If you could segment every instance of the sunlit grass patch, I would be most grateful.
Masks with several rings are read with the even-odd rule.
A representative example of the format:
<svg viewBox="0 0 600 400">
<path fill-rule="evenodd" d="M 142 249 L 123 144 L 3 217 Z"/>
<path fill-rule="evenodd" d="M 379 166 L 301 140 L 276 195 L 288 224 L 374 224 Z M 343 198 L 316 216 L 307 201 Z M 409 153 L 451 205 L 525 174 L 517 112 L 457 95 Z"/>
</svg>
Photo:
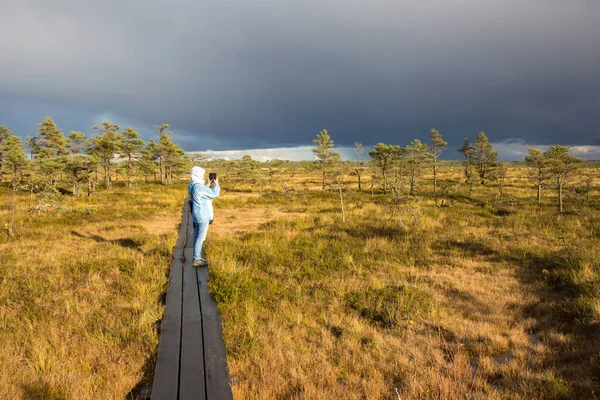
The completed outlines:
<svg viewBox="0 0 600 400">
<path fill-rule="evenodd" d="M 15 237 L 0 237 L 0 329 L 0 398 L 122 398 L 141 381 L 154 356 L 158 342 L 157 323 L 162 315 L 161 296 L 166 286 L 172 251 L 177 235 L 176 227 L 180 220 L 184 191 L 181 187 L 161 188 L 154 184 L 134 189 L 115 188 L 113 192 L 97 192 L 90 198 L 63 197 L 55 208 L 38 215 L 26 213 L 27 196 L 18 195 Z M 152 221 L 170 225 L 167 230 L 144 228 L 145 224 L 156 224 Z"/>
<path fill-rule="evenodd" d="M 559 217 L 550 204 L 556 199 L 548 191 L 539 207 L 523 172 L 515 170 L 501 200 L 495 187 L 475 187 L 470 197 L 458 168 L 446 171 L 445 180 L 456 186 L 438 208 L 427 181 L 417 187 L 418 196 L 382 194 L 378 187 L 357 194 L 349 176 L 343 187 L 346 223 L 342 223 L 338 192 L 306 190 L 319 184 L 318 176 L 294 176 L 292 190 L 283 191 L 280 184 L 265 185 L 261 196 L 254 185 L 223 183 L 223 197 L 215 201 L 215 222 L 211 226 L 205 248 L 210 264 L 210 287 L 219 304 L 235 398 L 487 398 L 592 398 L 598 391 L 598 346 L 593 339 L 599 325 L 600 229 L 596 196 L 584 204 L 575 197 L 568 197 L 569 213 Z M 0 393 L 6 397 L 83 397 L 92 392 L 106 398 L 119 398 L 141 381 L 144 363 L 151 368 L 158 337 L 154 328 L 162 313 L 159 297 L 165 292 L 172 247 L 176 238 L 185 187 L 142 186 L 96 193 L 90 198 L 65 198 L 58 208 L 39 215 L 24 215 L 26 197 L 19 197 L 15 238 L 0 237 L 0 345 L 0 376 Z"/>
<path fill-rule="evenodd" d="M 515 181 L 504 199 L 497 199 L 495 190 L 477 187 L 471 198 L 462 193 L 441 208 L 430 197 L 394 199 L 388 195 L 345 192 L 346 222 L 342 224 L 338 193 L 299 191 L 240 198 L 239 218 L 265 208 L 272 219 L 252 230 L 211 237 L 207 250 L 211 264 L 211 288 L 217 297 L 224 321 L 224 332 L 231 372 L 240 380 L 233 389 L 238 398 L 319 397 L 372 398 L 558 398 L 592 393 L 592 358 L 579 362 L 567 358 L 567 345 L 583 351 L 581 335 L 561 332 L 574 319 L 578 326 L 593 325 L 597 314 L 597 292 L 589 291 L 598 275 L 594 267 L 595 249 L 589 259 L 586 254 L 598 240 L 592 209 L 557 220 L 556 214 L 531 202 L 524 182 Z M 567 265 L 561 255 L 568 241 L 577 241 L 575 263 Z M 550 282 L 549 275 L 569 277 L 568 292 Z M 227 211 L 235 212 L 236 202 L 232 196 Z M 562 363 L 563 367 L 552 367 L 554 361 Z"/>
</svg>

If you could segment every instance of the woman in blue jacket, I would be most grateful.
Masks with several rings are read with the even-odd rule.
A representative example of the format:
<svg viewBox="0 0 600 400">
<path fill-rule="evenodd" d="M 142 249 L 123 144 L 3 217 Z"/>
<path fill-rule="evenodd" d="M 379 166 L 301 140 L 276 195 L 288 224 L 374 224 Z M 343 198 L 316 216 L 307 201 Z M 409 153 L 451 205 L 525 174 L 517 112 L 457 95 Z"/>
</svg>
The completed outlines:
<svg viewBox="0 0 600 400">
<path fill-rule="evenodd" d="M 220 193 L 220 187 L 218 183 L 218 178 L 207 185 L 204 182 L 205 169 L 194 165 L 191 172 L 191 181 L 188 186 L 188 192 L 189 196 L 192 201 L 192 211 L 194 231 L 193 266 L 198 267 L 207 266 L 207 262 L 202 256 L 202 245 L 206 238 L 209 224 L 213 217 L 212 200 L 218 197 Z"/>
</svg>

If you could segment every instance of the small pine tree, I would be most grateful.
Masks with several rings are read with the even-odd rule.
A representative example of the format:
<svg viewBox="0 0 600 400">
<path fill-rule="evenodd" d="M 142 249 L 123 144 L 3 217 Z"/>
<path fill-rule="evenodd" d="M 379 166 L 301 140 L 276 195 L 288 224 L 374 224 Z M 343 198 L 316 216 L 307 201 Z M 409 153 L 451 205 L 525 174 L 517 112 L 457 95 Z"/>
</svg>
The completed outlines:
<svg viewBox="0 0 600 400">
<path fill-rule="evenodd" d="M 334 177 L 339 195 L 342 220 L 342 223 L 345 224 L 346 220 L 346 216 L 345 209 L 343 191 L 343 186 L 344 178 L 346 174 L 346 168 L 345 164 L 341 160 L 341 154 L 335 151 L 331 161 L 334 165 Z"/>
<path fill-rule="evenodd" d="M 2 182 L 2 179 L 4 170 L 3 166 L 4 154 L 4 143 L 9 135 L 12 135 L 12 133 L 6 125 L 0 125 L 0 182 Z"/>
<path fill-rule="evenodd" d="M 579 165 L 583 160 L 570 155 L 568 146 L 556 145 L 552 145 L 549 150 L 543 153 L 549 168 L 550 175 L 556 179 L 557 184 L 558 206 L 558 210 L 561 215 L 563 212 L 563 196 L 564 190 L 568 177 L 570 176 L 578 169 Z"/>
<path fill-rule="evenodd" d="M 419 140 L 415 139 L 407 146 L 405 151 L 406 155 L 406 160 L 408 172 L 409 186 L 409 195 L 414 196 L 416 184 L 423 173 L 423 167 L 427 160 L 430 149 L 428 145 L 423 143 Z"/>
<path fill-rule="evenodd" d="M 317 135 L 313 142 L 315 146 L 312 150 L 313 154 L 318 158 L 321 166 L 322 174 L 322 191 L 326 190 L 325 189 L 326 183 L 326 172 L 335 157 L 335 153 L 331 150 L 334 146 L 334 142 L 329 135 L 327 130 L 323 128 Z"/>
<path fill-rule="evenodd" d="M 464 174 L 467 182 L 471 177 L 470 166 L 473 162 L 475 154 L 475 149 L 473 145 L 469 141 L 467 138 L 465 138 L 461 147 L 457 151 L 464 155 L 465 159 L 463 163 L 464 167 Z"/>
<path fill-rule="evenodd" d="M 498 152 L 494 150 L 493 144 L 491 144 L 483 131 L 480 131 L 476 137 L 474 144 L 474 160 L 476 164 L 480 180 L 482 185 L 485 184 L 486 178 L 490 171 L 494 166 L 497 158 Z"/>
<path fill-rule="evenodd" d="M 437 191 L 438 162 L 438 158 L 445 149 L 448 144 L 447 142 L 443 140 L 442 136 L 439 131 L 435 129 L 430 129 L 430 138 L 431 142 L 430 151 L 430 155 L 433 160 L 433 173 L 434 195 L 435 195 Z"/>
<path fill-rule="evenodd" d="M 528 148 L 528 154 L 525 158 L 526 163 L 530 168 L 531 173 L 529 175 L 529 180 L 535 182 L 537 189 L 537 200 L 538 204 L 541 204 L 541 199 L 543 186 L 548 179 L 549 175 L 548 167 L 546 158 L 542 151 L 536 148 Z"/>
<path fill-rule="evenodd" d="M 388 188 L 387 171 L 396 163 L 400 160 L 404 153 L 404 149 L 397 145 L 389 145 L 382 143 L 378 143 L 369 154 L 372 159 L 375 166 L 380 169 L 383 181 L 383 185 L 384 193 L 387 193 Z"/>
<path fill-rule="evenodd" d="M 504 190 L 507 174 L 507 166 L 503 163 L 500 162 L 495 165 L 493 176 L 498 188 L 498 196 L 501 200 L 503 198 Z"/>
<path fill-rule="evenodd" d="M 355 172 L 357 177 L 358 183 L 358 190 L 360 193 L 361 189 L 361 176 L 363 167 L 363 163 L 361 160 L 361 154 L 363 150 L 363 146 L 360 142 L 355 142 L 354 145 L 356 153 L 356 159 Z"/>
<path fill-rule="evenodd" d="M 167 148 L 172 142 L 171 137 L 173 133 L 169 131 L 170 125 L 168 124 L 161 125 L 155 125 L 154 127 L 157 133 L 159 141 L 155 142 L 156 146 L 157 156 L 159 166 L 160 180 L 161 184 L 165 184 L 167 175 L 166 169 Z"/>
</svg>

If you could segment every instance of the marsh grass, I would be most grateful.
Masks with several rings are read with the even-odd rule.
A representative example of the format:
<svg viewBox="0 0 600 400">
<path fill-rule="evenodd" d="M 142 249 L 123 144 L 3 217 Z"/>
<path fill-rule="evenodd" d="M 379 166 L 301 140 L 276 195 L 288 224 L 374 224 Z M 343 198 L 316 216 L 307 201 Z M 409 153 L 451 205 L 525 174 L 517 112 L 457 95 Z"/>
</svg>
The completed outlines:
<svg viewBox="0 0 600 400">
<path fill-rule="evenodd" d="M 557 215 L 553 193 L 547 191 L 539 207 L 523 166 L 510 167 L 502 199 L 494 187 L 475 186 L 471 195 L 462 181 L 460 165 L 443 165 L 439 184 L 451 187 L 438 207 L 425 180 L 414 197 L 384 195 L 377 190 L 356 193 L 350 176 L 345 184 L 346 224 L 342 224 L 338 193 L 320 191 L 318 173 L 297 173 L 283 192 L 281 182 L 264 186 L 262 197 L 251 184 L 228 182 L 222 170 L 224 195 L 215 201 L 216 219 L 209 232 L 206 250 L 211 266 L 209 285 L 219 304 L 235 398 L 244 399 L 402 399 L 597 398 L 600 390 L 600 269 L 600 225 L 597 169 L 585 170 L 580 179 L 594 178 L 586 198 L 573 189 L 565 200 L 565 215 Z M 51 211 L 38 215 L 26 214 L 27 196 L 18 196 L 14 238 L 3 234 L 0 243 L 0 398 L 124 398 L 132 388 L 147 385 L 151 380 L 168 270 L 185 188 L 143 185 L 129 189 L 121 188 L 80 199 L 63 196 Z M 5 221 L 10 208 L 0 203 L 0 217 Z M 8 189 L 0 185 L 0 196 L 8 197 Z"/>
<path fill-rule="evenodd" d="M 53 209 L 38 215 L 27 213 L 27 195 L 18 196 L 15 237 L 0 236 L 0 399 L 61 399 L 90 398 L 115 399 L 124 398 L 134 386 L 144 384 L 152 370 L 158 341 L 157 323 L 162 317 L 163 307 L 159 300 L 166 287 L 168 270 L 185 192 L 181 187 L 161 187 L 157 185 L 147 185 L 129 189 L 117 188 L 111 192 L 99 192 L 88 198 L 62 197 Z M 1 210 L 0 219 L 5 220 L 7 210 Z"/>
<path fill-rule="evenodd" d="M 235 377 L 234 397 L 248 399 L 283 398 L 390 398 L 596 398 L 599 390 L 599 276 L 598 197 L 584 203 L 573 197 L 568 200 L 575 211 L 559 217 L 553 207 L 552 193 L 547 193 L 542 208 L 535 204 L 534 193 L 519 169 L 512 169 L 501 200 L 495 188 L 476 186 L 471 198 L 459 187 L 448 194 L 450 207 L 437 207 L 427 188 L 419 187 L 418 196 L 393 200 L 389 195 L 346 192 L 347 223 L 342 225 L 337 194 L 314 192 L 298 184 L 294 193 L 268 193 L 262 196 L 231 197 L 215 207 L 239 212 L 239 218 L 265 210 L 263 222 L 241 232 L 214 232 L 206 248 L 211 264 L 210 285 L 222 312 L 230 370 Z M 446 179 L 460 182 L 458 167 Z"/>
</svg>

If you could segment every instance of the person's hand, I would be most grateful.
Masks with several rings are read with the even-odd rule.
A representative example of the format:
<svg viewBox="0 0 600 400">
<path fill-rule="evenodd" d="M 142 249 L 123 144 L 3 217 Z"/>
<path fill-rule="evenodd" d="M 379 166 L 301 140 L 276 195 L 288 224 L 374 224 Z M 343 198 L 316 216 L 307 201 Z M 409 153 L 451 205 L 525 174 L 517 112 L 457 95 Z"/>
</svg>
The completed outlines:
<svg viewBox="0 0 600 400">
<path fill-rule="evenodd" d="M 218 176 L 216 179 L 212 181 L 215 185 L 218 185 L 219 184 L 218 180 Z"/>
</svg>

